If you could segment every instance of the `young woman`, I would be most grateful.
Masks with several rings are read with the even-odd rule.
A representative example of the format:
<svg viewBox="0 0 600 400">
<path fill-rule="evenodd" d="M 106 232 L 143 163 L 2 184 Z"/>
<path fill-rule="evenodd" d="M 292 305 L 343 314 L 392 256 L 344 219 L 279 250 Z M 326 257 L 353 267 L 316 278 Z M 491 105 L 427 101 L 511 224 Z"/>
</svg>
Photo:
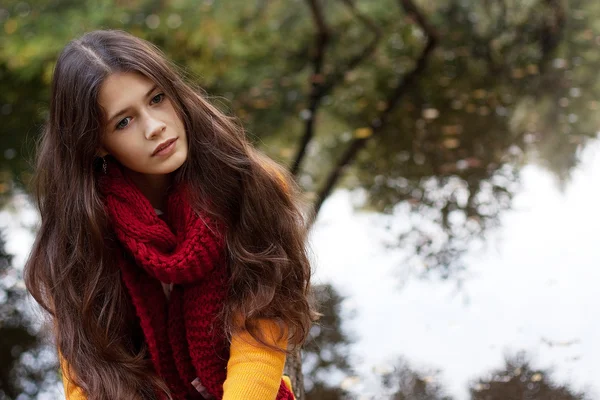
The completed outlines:
<svg viewBox="0 0 600 400">
<path fill-rule="evenodd" d="M 316 314 L 309 301 L 310 266 L 305 247 L 307 231 L 297 186 L 284 169 L 249 145 L 240 126 L 209 103 L 200 92 L 192 89 L 155 46 L 121 31 L 95 31 L 69 43 L 58 58 L 53 77 L 49 118 L 38 147 L 34 187 L 42 221 L 24 274 L 30 294 L 51 314 L 68 399 L 293 399 L 289 385 L 281 379 L 287 352 L 303 343 Z"/>
</svg>

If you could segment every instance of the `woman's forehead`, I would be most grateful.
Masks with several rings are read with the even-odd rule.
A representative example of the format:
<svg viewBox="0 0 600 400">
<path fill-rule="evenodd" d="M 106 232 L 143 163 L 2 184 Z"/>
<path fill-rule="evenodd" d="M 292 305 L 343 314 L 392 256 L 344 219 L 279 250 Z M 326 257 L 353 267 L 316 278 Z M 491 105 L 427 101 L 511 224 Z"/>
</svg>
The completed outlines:
<svg viewBox="0 0 600 400">
<path fill-rule="evenodd" d="M 99 104 L 106 114 L 107 121 L 110 121 L 122 111 L 128 108 L 132 107 L 141 102 L 145 102 L 145 100 L 156 89 L 157 85 L 154 81 L 139 73 L 135 72 L 117 72 L 108 76 L 104 81 L 100 87 L 98 99 Z"/>
</svg>

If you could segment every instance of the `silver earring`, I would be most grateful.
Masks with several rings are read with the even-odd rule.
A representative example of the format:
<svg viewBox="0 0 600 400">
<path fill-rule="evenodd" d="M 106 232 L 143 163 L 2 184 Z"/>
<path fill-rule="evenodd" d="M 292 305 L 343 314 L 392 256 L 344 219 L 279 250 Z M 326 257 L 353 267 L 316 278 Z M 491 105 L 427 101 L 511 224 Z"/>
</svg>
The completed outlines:
<svg viewBox="0 0 600 400">
<path fill-rule="evenodd" d="M 103 162 L 102 166 L 104 174 L 106 175 L 107 173 L 107 162 L 105 158 L 106 157 L 102 157 Z"/>
</svg>

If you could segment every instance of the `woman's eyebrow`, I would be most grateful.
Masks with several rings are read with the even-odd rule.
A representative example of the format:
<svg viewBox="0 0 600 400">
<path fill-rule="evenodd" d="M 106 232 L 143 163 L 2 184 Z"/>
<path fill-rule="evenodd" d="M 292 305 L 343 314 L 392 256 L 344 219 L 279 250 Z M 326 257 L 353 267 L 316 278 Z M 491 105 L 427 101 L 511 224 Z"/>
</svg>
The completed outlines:
<svg viewBox="0 0 600 400">
<path fill-rule="evenodd" d="M 114 119 L 127 112 L 129 108 L 129 107 L 126 108 L 122 110 L 121 110 L 112 116 L 108 121 L 109 123 L 114 120 Z M 156 84 L 151 87 L 151 88 L 145 95 L 144 97 L 146 98 L 150 96 L 157 88 L 158 87 Z"/>
</svg>

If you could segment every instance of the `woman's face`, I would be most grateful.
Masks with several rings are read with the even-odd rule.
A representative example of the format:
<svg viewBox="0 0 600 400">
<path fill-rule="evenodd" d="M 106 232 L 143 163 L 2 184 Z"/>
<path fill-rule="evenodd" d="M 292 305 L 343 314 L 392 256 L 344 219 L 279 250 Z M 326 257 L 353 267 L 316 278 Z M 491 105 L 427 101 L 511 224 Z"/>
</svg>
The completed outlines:
<svg viewBox="0 0 600 400">
<path fill-rule="evenodd" d="M 105 114 L 104 127 L 101 139 L 100 156 L 110 154 L 125 167 L 140 174 L 149 176 L 169 174 L 179 168 L 187 158 L 188 148 L 184 124 L 175 110 L 171 101 L 153 81 L 135 72 L 118 72 L 110 75 L 101 85 L 99 95 L 99 104 L 103 109 Z"/>
</svg>

